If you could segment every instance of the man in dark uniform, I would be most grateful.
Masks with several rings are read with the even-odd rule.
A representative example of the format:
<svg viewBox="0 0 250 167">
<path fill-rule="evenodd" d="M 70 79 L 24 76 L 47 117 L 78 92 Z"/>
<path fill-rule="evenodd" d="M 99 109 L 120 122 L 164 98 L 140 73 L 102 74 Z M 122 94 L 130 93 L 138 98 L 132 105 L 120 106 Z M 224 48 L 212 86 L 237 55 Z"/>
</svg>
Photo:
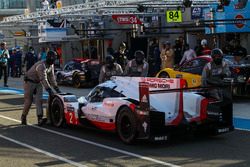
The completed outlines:
<svg viewBox="0 0 250 167">
<path fill-rule="evenodd" d="M 134 77 L 147 77 L 148 73 L 149 66 L 147 62 L 145 60 L 145 56 L 143 51 L 142 51 L 139 50 L 135 52 L 135 59 L 132 60 L 128 62 L 128 63 L 125 69 L 124 75 Z"/>
<path fill-rule="evenodd" d="M 42 60 L 33 65 L 30 69 L 26 74 L 24 78 L 24 105 L 23 112 L 21 118 L 21 124 L 26 125 L 27 123 L 26 118 L 27 116 L 33 100 L 33 95 L 35 94 L 36 109 L 37 109 L 38 124 L 40 127 L 43 123 L 43 109 L 42 105 L 43 87 L 44 87 L 51 97 L 54 93 L 52 89 L 52 86 L 56 92 L 59 93 L 61 92 L 58 87 L 55 79 L 54 70 L 54 62 L 56 58 L 56 53 L 53 51 L 49 51 L 47 54 L 46 60 Z"/>
<path fill-rule="evenodd" d="M 114 57 L 110 55 L 106 57 L 105 65 L 102 66 L 99 77 L 99 83 L 102 83 L 108 80 L 113 76 L 119 76 L 123 74 L 123 71 L 120 65 L 116 63 L 115 62 Z"/>
<path fill-rule="evenodd" d="M 211 55 L 213 60 L 205 65 L 205 66 L 202 73 L 202 86 L 206 87 L 209 86 L 223 86 L 224 84 L 224 83 L 223 79 L 231 76 L 231 73 L 228 64 L 223 59 L 223 52 L 221 51 L 222 50 L 217 48 L 212 50 Z M 217 90 L 211 90 L 210 93 L 210 95 L 218 99 L 220 99 L 221 96 L 219 91 Z"/>
<path fill-rule="evenodd" d="M 126 42 L 122 42 L 119 47 L 119 50 L 114 53 L 114 57 L 116 62 L 120 65 L 121 65 L 122 69 L 125 69 L 126 65 L 128 61 L 128 57 L 129 55 L 126 44 L 124 43 Z"/>
<path fill-rule="evenodd" d="M 27 71 L 36 63 L 38 59 L 37 55 L 36 55 L 33 47 L 30 47 L 28 53 L 26 53 L 24 60 L 24 65 L 26 62 L 26 71 Z"/>
<path fill-rule="evenodd" d="M 16 74 L 16 76 L 14 76 L 20 78 L 22 74 L 22 54 L 23 54 L 20 47 L 18 47 L 20 46 L 16 47 L 16 53 L 15 60 L 15 64 L 16 70 L 15 68 Z"/>
</svg>

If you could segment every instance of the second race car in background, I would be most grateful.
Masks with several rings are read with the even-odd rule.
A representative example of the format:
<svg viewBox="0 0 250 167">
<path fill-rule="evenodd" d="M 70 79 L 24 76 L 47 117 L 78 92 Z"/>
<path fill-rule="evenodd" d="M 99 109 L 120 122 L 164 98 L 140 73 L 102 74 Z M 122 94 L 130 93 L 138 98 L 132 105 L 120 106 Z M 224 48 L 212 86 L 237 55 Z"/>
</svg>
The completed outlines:
<svg viewBox="0 0 250 167">
<path fill-rule="evenodd" d="M 215 135 L 227 132 L 233 130 L 232 117 L 232 101 L 226 97 L 218 99 L 206 95 L 206 93 L 194 91 L 183 92 L 184 81 L 183 79 L 126 77 L 114 77 L 112 81 L 107 81 L 97 86 L 91 91 L 87 97 L 81 97 L 77 100 L 76 96 L 71 94 L 57 94 L 49 100 L 49 112 L 51 116 L 51 121 L 54 126 L 59 127 L 65 124 L 81 126 L 89 126 L 108 131 L 116 132 L 122 141 L 126 143 L 131 143 L 137 139 L 143 139 L 157 141 L 161 141 L 168 140 L 170 135 L 177 133 L 175 132 L 183 133 L 183 131 L 196 131 L 200 130 Z"/>
<path fill-rule="evenodd" d="M 209 56 L 200 56 L 198 57 L 193 59 L 176 68 L 166 68 L 161 70 L 156 76 L 156 77 L 163 78 L 182 78 L 186 80 L 186 87 L 192 88 L 201 86 L 201 78 L 202 72 L 204 67 L 207 63 L 212 61 L 212 58 Z M 229 66 L 231 73 L 231 78 L 227 79 L 232 79 L 234 84 L 233 89 L 233 94 L 236 95 L 249 95 L 250 93 L 250 57 L 248 56 L 246 57 L 242 60 L 243 64 L 239 65 L 234 65 L 233 63 L 234 59 L 233 56 L 226 55 L 225 57 L 224 55 L 225 62 L 226 60 L 229 65 Z"/>
<path fill-rule="evenodd" d="M 201 79 L 202 71 L 205 65 L 212 60 L 210 56 L 200 56 L 189 61 L 178 67 L 174 68 L 166 68 L 161 70 L 156 76 L 156 77 L 163 78 L 182 78 L 186 80 L 186 87 L 193 88 L 193 87 L 197 87 L 201 85 Z"/>
<path fill-rule="evenodd" d="M 96 60 L 91 59 L 87 59 L 79 58 L 78 59 L 74 59 L 70 61 L 64 66 L 63 70 L 60 70 L 56 71 L 56 79 L 59 85 L 60 84 L 67 84 L 72 85 L 77 88 L 84 86 L 96 86 L 94 85 L 98 84 L 98 79 L 101 66 L 100 62 Z"/>
</svg>

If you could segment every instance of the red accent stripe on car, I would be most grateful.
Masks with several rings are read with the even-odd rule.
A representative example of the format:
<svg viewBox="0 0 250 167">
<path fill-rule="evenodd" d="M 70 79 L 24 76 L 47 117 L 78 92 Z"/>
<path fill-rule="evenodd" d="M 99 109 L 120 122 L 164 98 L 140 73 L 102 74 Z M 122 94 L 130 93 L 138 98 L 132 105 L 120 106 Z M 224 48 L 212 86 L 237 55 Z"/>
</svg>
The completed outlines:
<svg viewBox="0 0 250 167">
<path fill-rule="evenodd" d="M 95 121 L 90 120 L 92 124 L 96 126 L 98 128 L 102 130 L 109 131 L 113 131 L 117 128 L 116 127 L 115 123 L 107 123 Z"/>
<path fill-rule="evenodd" d="M 174 125 L 179 125 L 182 120 L 184 116 L 183 109 L 183 91 L 180 91 L 179 96 L 179 111 L 178 116 L 169 124 Z M 186 81 L 184 79 L 180 79 L 180 89 L 183 89 Z"/>
</svg>

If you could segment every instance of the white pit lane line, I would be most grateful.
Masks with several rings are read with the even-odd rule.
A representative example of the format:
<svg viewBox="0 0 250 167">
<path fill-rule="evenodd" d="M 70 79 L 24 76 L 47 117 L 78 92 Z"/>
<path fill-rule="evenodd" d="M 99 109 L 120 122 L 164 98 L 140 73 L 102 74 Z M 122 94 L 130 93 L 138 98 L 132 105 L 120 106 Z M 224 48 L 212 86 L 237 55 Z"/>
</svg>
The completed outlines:
<svg viewBox="0 0 250 167">
<path fill-rule="evenodd" d="M 83 139 L 76 137 L 52 130 L 37 126 L 36 125 L 28 124 L 30 126 L 34 128 L 35 128 L 48 132 L 61 136 L 75 140 L 80 142 L 85 143 L 109 150 L 120 153 L 126 155 L 138 158 L 144 160 L 145 160 L 156 163 L 162 165 L 172 167 L 180 167 L 180 166 L 169 163 L 155 159 L 148 157 L 147 157 L 137 154 L 123 150 L 116 148 L 105 145 L 98 143 Z M 1 115 L 0 114 L 0 118 L 6 119 L 11 121 L 21 123 L 21 121 L 8 117 Z"/>
<path fill-rule="evenodd" d="M 1 138 L 14 143 L 21 146 L 25 147 L 40 153 L 44 154 L 48 156 L 62 161 L 74 166 L 79 167 L 88 167 L 86 166 L 73 161 L 69 160 L 57 155 L 51 153 L 40 149 L 24 143 L 13 139 L 2 135 L 0 135 L 0 139 Z"/>
</svg>

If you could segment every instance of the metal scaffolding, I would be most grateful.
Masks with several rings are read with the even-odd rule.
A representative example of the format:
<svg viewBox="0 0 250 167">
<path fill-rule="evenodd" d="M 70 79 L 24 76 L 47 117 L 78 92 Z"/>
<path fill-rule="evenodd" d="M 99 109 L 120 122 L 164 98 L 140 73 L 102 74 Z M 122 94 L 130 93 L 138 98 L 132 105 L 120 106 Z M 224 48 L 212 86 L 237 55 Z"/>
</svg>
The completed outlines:
<svg viewBox="0 0 250 167">
<path fill-rule="evenodd" d="M 158 8 L 179 7 L 183 7 L 183 0 L 153 0 L 155 1 L 149 0 L 91 0 L 93 1 L 87 0 L 86 3 L 62 7 L 61 9 L 51 9 L 43 11 L 43 10 L 38 11 L 27 14 L 5 17 L 0 23 L 0 25 L 20 24 L 23 23 L 27 24 L 27 22 L 36 22 L 40 20 L 49 18 L 53 18 L 57 16 L 63 17 L 76 16 L 97 16 L 106 15 L 119 14 L 138 13 L 137 6 L 142 5 L 146 7 Z M 192 0 L 192 6 L 203 6 L 201 7 L 207 6 L 211 4 L 219 3 L 219 0 Z M 143 15 L 143 12 L 139 13 Z"/>
</svg>

